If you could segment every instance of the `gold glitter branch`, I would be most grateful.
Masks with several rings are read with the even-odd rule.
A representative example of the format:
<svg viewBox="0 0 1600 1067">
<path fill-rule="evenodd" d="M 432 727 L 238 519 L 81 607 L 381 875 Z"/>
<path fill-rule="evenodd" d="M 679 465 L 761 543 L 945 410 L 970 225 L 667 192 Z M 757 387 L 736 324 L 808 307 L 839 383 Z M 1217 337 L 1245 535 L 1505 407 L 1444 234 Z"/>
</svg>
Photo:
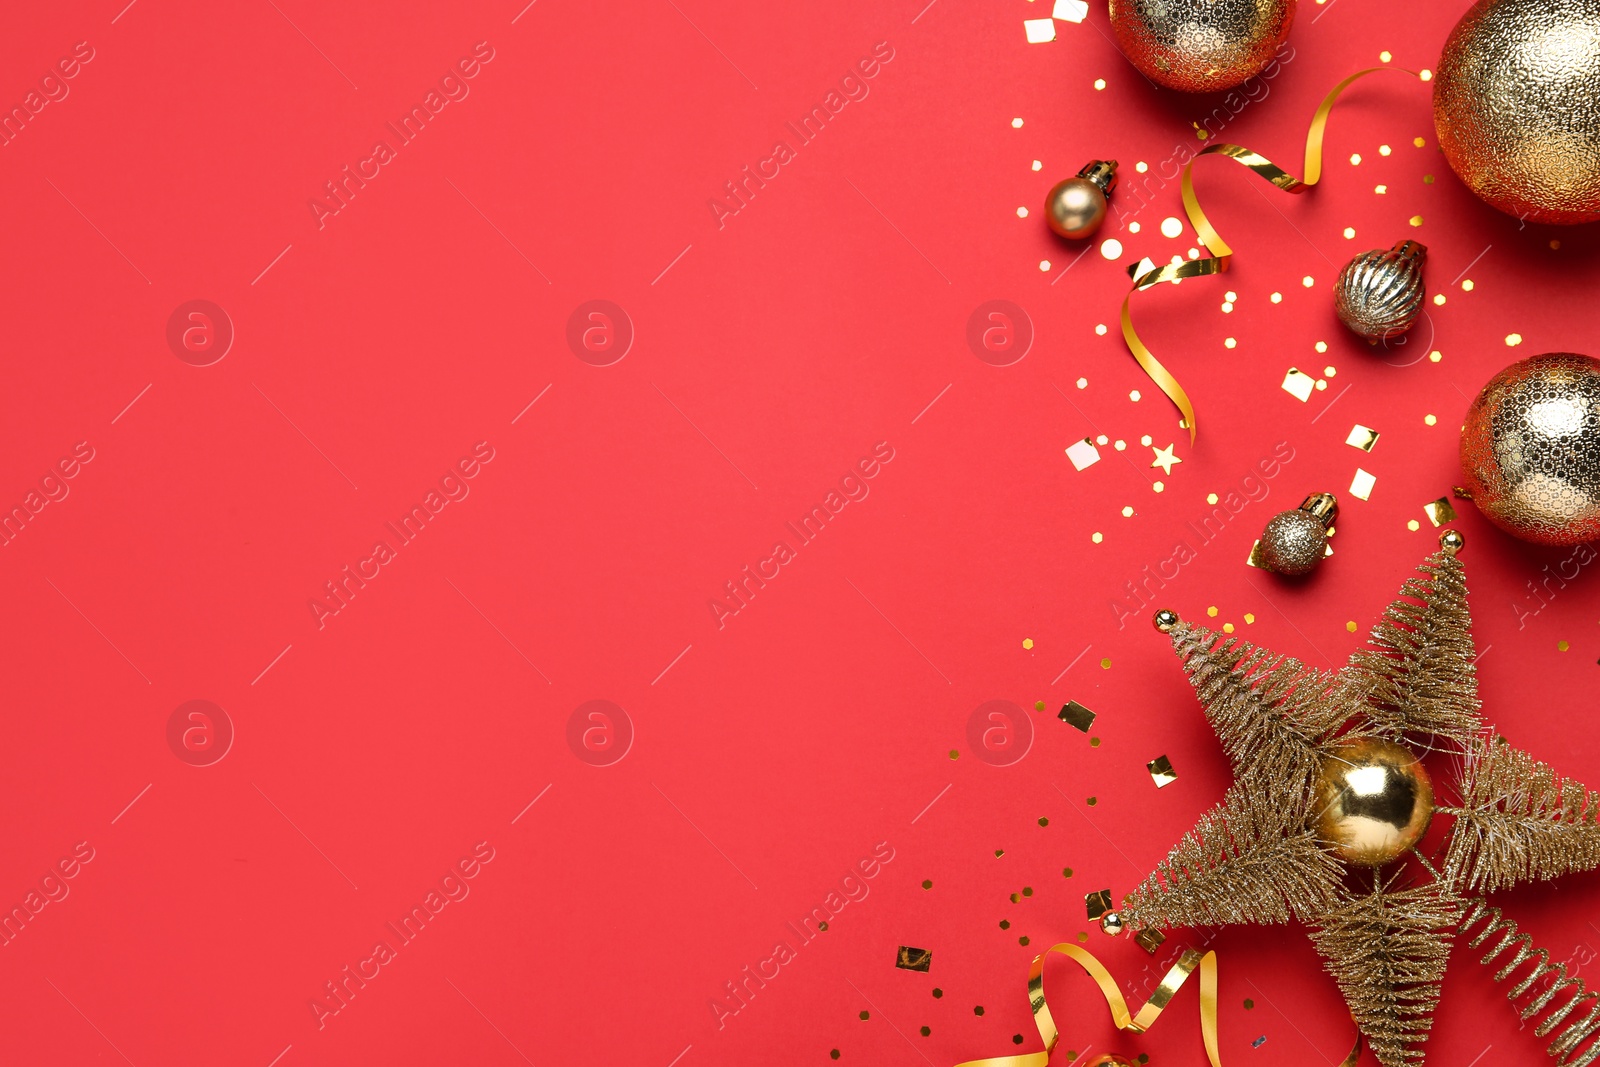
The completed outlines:
<svg viewBox="0 0 1600 1067">
<path fill-rule="evenodd" d="M 1362 1033 L 1377 1059 L 1384 1065 L 1422 1064 L 1424 1053 L 1419 1046 L 1426 1040 L 1439 999 L 1451 944 L 1450 928 L 1461 919 L 1462 905 L 1433 885 L 1396 892 L 1375 884 L 1370 894 L 1345 898 L 1310 935 L 1329 973 L 1335 978 Z"/>
<path fill-rule="evenodd" d="M 1316 916 L 1335 904 L 1341 869 L 1334 857 L 1318 842 L 1315 830 L 1307 825 L 1303 812 L 1280 797 L 1237 785 L 1229 790 L 1222 804 L 1202 817 L 1142 884 L 1124 898 L 1120 914 L 1135 928 L 1186 927 L 1250 922 L 1279 923 Z"/>
<path fill-rule="evenodd" d="M 1462 805 L 1450 811 L 1457 818 L 1444 869 L 1449 883 L 1471 892 L 1490 892 L 1532 879 L 1547 879 L 1600 866 L 1600 793 L 1591 793 L 1581 783 L 1559 776 L 1554 769 L 1511 745 L 1477 739 L 1467 755 L 1461 778 Z"/>
<path fill-rule="evenodd" d="M 1369 717 L 1385 735 L 1397 740 L 1407 733 L 1447 737 L 1464 750 L 1481 728 L 1475 678 L 1475 654 L 1463 567 L 1452 553 L 1440 550 L 1418 568 L 1424 578 L 1409 578 L 1373 632 L 1368 646 L 1353 657 L 1349 672 L 1371 686 Z"/>
<path fill-rule="evenodd" d="M 1532 990 L 1539 990 L 1518 1013 L 1524 1021 L 1537 1019 L 1533 1033 L 1544 1038 L 1564 1023 L 1568 1024 L 1548 1046 L 1548 1055 L 1557 1058 L 1560 1067 L 1583 1067 L 1600 1058 L 1600 1045 L 1593 1038 L 1600 1029 L 1600 994 L 1587 990 L 1584 981 L 1568 976 L 1564 964 L 1551 964 L 1547 950 L 1533 947 L 1529 935 L 1519 933 L 1515 924 L 1502 918 L 1501 910 L 1475 900 L 1460 926 L 1471 947 L 1477 948 L 1498 937 L 1479 962 L 1490 966 L 1509 953 L 1508 957 L 1493 977 L 1498 982 L 1504 982 L 1521 969 L 1525 973 L 1505 994 L 1513 1004 Z"/>
</svg>

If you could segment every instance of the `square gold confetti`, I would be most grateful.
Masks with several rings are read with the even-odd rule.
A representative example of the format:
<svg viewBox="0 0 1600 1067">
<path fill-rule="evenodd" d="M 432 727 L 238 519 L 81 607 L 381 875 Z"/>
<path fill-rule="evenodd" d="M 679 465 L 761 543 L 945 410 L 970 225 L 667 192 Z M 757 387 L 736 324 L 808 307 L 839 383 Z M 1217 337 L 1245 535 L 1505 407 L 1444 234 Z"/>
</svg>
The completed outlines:
<svg viewBox="0 0 1600 1067">
<path fill-rule="evenodd" d="M 1380 437 L 1378 432 L 1362 425 L 1355 424 L 1346 440 L 1346 444 L 1370 453 Z"/>
<path fill-rule="evenodd" d="M 1104 889 L 1086 894 L 1085 899 L 1087 918 L 1091 921 L 1097 920 L 1114 908 L 1110 889 Z"/>
<path fill-rule="evenodd" d="M 1086 438 L 1067 447 L 1065 451 L 1067 456 L 1077 471 L 1081 471 L 1098 462 L 1101 457 L 1095 444 L 1090 439 Z"/>
<path fill-rule="evenodd" d="M 1282 388 L 1303 402 L 1307 402 L 1315 388 L 1315 378 L 1295 368 L 1290 368 L 1286 374 L 1282 384 Z"/>
<path fill-rule="evenodd" d="M 1082 732 L 1088 733 L 1096 717 L 1096 713 L 1074 701 L 1068 701 L 1062 708 L 1058 715 L 1059 720 L 1067 723 Z"/>
<path fill-rule="evenodd" d="M 1177 775 L 1167 755 L 1162 755 L 1146 764 L 1147 768 L 1157 788 L 1162 788 L 1176 781 Z"/>
<path fill-rule="evenodd" d="M 929 972 L 931 965 L 931 950 L 904 946 L 900 946 L 897 951 L 896 968 L 922 972 Z"/>
<path fill-rule="evenodd" d="M 1424 505 L 1424 510 L 1433 526 L 1437 527 L 1443 524 L 1457 519 L 1457 514 L 1447 498 L 1442 497 L 1437 500 Z"/>
<path fill-rule="evenodd" d="M 1152 928 L 1145 928 L 1134 935 L 1134 941 L 1148 953 L 1154 955 L 1167 938 L 1161 932 Z"/>
<path fill-rule="evenodd" d="M 1088 3 L 1084 0 L 1055 0 L 1052 14 L 1054 18 L 1074 23 L 1082 23 L 1086 17 L 1088 12 Z"/>
<path fill-rule="evenodd" d="M 1055 24 L 1053 19 L 1046 18 L 1042 19 L 1031 19 L 1023 21 L 1028 43 L 1046 43 L 1056 40 Z"/>
<path fill-rule="evenodd" d="M 1368 500 L 1376 481 L 1376 476 L 1358 467 L 1353 478 L 1349 491 L 1351 495 L 1364 501 Z"/>
</svg>

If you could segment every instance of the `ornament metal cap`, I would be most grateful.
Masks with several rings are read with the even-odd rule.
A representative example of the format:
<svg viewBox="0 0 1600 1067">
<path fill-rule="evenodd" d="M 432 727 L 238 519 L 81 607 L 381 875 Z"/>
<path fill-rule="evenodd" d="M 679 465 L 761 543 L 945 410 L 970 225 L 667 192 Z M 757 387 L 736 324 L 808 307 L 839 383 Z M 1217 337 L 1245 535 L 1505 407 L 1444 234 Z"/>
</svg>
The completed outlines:
<svg viewBox="0 0 1600 1067">
<path fill-rule="evenodd" d="M 1087 164 L 1078 172 L 1077 177 L 1085 179 L 1095 184 L 1105 194 L 1110 194 L 1116 186 L 1118 179 L 1117 171 L 1118 161 L 1114 160 L 1094 160 Z"/>
<path fill-rule="evenodd" d="M 1319 520 L 1325 528 L 1331 527 L 1336 519 L 1338 511 L 1338 503 L 1334 494 L 1326 492 L 1320 492 L 1309 495 L 1299 506 L 1299 510 L 1306 511 Z"/>
</svg>

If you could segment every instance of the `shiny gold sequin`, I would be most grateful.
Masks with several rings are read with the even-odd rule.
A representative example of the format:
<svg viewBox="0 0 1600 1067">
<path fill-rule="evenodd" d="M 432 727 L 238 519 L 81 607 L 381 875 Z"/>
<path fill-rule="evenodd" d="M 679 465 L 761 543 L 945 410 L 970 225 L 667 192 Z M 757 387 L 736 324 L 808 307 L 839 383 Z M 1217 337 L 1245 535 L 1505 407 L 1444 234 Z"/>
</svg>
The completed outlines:
<svg viewBox="0 0 1600 1067">
<path fill-rule="evenodd" d="M 1355 424 L 1346 440 L 1346 444 L 1368 453 L 1372 451 L 1379 438 L 1378 432 L 1360 424 Z"/>
<path fill-rule="evenodd" d="M 1424 505 L 1424 511 L 1435 529 L 1443 524 L 1457 519 L 1457 514 L 1447 497 L 1443 497 Z"/>
<path fill-rule="evenodd" d="M 899 946 L 897 952 L 895 967 L 901 969 L 927 973 L 931 966 L 931 950 L 904 946 Z"/>
<path fill-rule="evenodd" d="M 1349 491 L 1351 495 L 1364 501 L 1368 500 L 1376 481 L 1376 476 L 1358 467 L 1352 480 Z"/>
<path fill-rule="evenodd" d="M 1088 733 L 1096 717 L 1096 713 L 1075 701 L 1068 701 L 1058 714 L 1058 718 L 1062 721 L 1084 733 Z"/>
<path fill-rule="evenodd" d="M 1095 921 L 1114 908 L 1110 889 L 1103 889 L 1085 895 L 1086 912 L 1088 920 Z"/>
<path fill-rule="evenodd" d="M 1176 781 L 1177 777 L 1174 769 L 1167 755 L 1162 755 L 1146 764 L 1147 768 L 1157 788 L 1162 788 Z"/>
</svg>

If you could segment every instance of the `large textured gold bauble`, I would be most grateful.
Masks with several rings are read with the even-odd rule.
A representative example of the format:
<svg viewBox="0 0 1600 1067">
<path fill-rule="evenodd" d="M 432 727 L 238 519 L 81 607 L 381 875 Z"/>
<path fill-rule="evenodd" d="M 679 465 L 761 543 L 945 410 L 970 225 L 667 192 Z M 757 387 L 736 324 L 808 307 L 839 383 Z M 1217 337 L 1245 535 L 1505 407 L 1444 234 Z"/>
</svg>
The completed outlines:
<svg viewBox="0 0 1600 1067">
<path fill-rule="evenodd" d="M 1381 740 L 1360 740 L 1338 747 L 1324 761 L 1318 783 L 1318 835 L 1348 862 L 1363 866 L 1378 866 L 1397 858 L 1423 838 L 1435 809 L 1430 776 L 1409 750 L 1395 743 Z"/>
<path fill-rule="evenodd" d="M 1447 40 L 1434 83 L 1434 116 L 1441 149 L 1455 172 L 1476 195 L 1503 212 L 1534 222 L 1574 224 L 1600 219 L 1600 0 L 1478 0 L 1457 25 Z"/>
<path fill-rule="evenodd" d="M 1263 70 L 1287 35 L 1295 12 L 1295 0 L 1110 0 L 1109 11 L 1113 32 L 1122 51 L 1141 72 L 1161 86 L 1188 92 L 1206 92 L 1230 89 Z"/>
<path fill-rule="evenodd" d="M 1497 373 L 1468 408 L 1459 445 L 1467 495 L 1490 521 L 1515 537 L 1540 544 L 1574 545 L 1600 537 L 1600 360 L 1572 353 L 1547 353 L 1518 362 Z"/>
</svg>

